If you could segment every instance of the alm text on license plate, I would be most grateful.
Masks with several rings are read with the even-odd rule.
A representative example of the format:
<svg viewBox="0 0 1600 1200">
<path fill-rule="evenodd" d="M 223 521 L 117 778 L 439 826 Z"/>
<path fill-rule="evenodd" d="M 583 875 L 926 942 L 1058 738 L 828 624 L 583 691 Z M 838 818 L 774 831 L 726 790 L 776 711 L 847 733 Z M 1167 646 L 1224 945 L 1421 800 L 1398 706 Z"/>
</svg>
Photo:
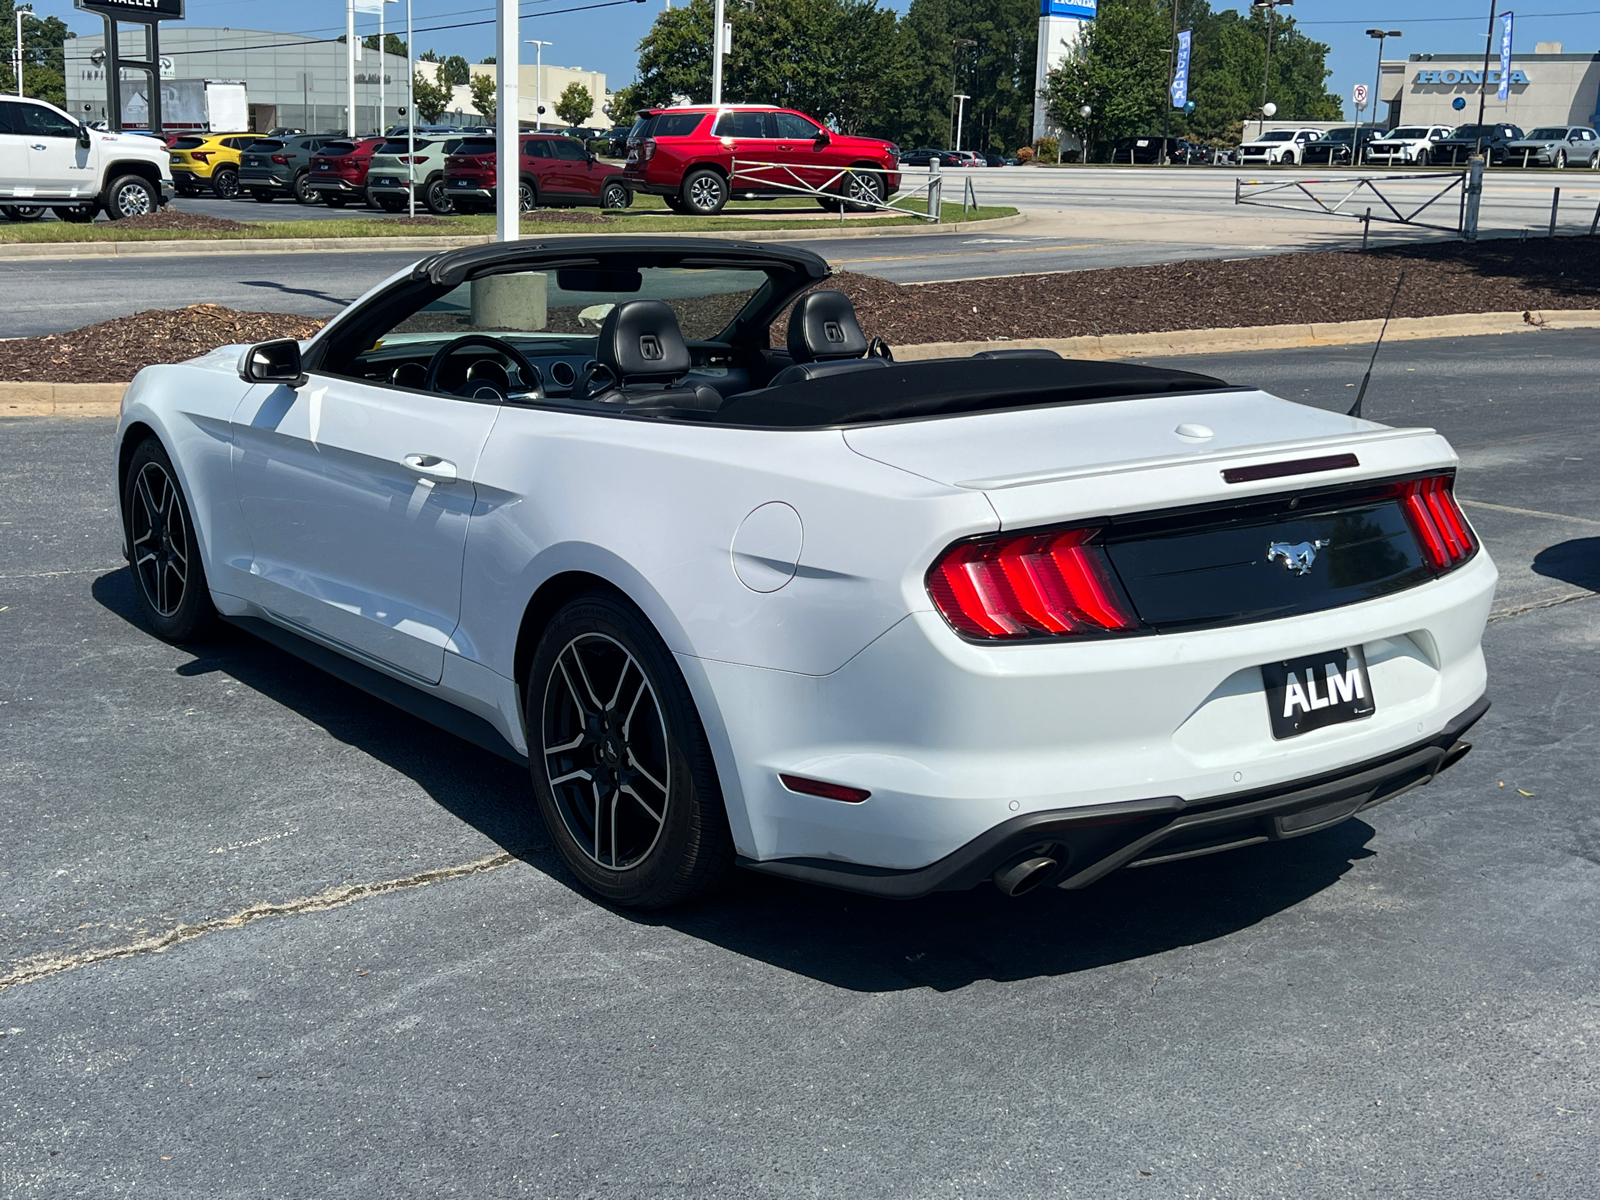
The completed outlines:
<svg viewBox="0 0 1600 1200">
<path fill-rule="evenodd" d="M 1369 717 L 1376 711 L 1363 648 L 1356 646 L 1261 666 L 1273 737 L 1281 741 L 1325 726 Z"/>
</svg>

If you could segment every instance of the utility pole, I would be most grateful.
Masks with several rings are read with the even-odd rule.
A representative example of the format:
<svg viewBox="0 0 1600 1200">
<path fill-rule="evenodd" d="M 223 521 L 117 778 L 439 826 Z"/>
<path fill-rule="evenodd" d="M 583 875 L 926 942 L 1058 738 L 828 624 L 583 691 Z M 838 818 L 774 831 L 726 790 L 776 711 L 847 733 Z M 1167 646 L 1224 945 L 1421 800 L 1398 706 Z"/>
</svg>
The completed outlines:
<svg viewBox="0 0 1600 1200">
<path fill-rule="evenodd" d="M 414 92 L 414 45 L 412 0 L 406 0 L 406 37 L 407 95 L 406 114 L 407 124 L 408 216 L 416 217 L 415 201 L 415 128 L 416 122 Z"/>
<path fill-rule="evenodd" d="M 1176 77 L 1177 41 L 1179 24 L 1178 9 L 1178 0 L 1171 0 L 1172 14 L 1172 38 L 1169 53 L 1169 86 L 1167 90 L 1167 100 L 1163 104 L 1164 115 L 1162 147 L 1158 162 L 1163 166 L 1168 165 L 1168 141 L 1170 134 L 1170 116 Z"/>
<path fill-rule="evenodd" d="M 1366 34 L 1378 41 L 1378 59 L 1375 71 L 1374 87 L 1370 99 L 1372 114 L 1372 126 L 1375 135 L 1377 130 L 1377 106 L 1379 102 L 1384 42 L 1387 38 L 1398 38 L 1402 36 L 1402 31 L 1387 31 L 1379 29 L 1367 29 Z M 1357 142 L 1353 148 L 1353 165 L 1360 166 L 1361 149 L 1359 141 L 1359 125 Z"/>
<path fill-rule="evenodd" d="M 24 96 L 24 85 L 23 81 L 24 59 L 22 32 L 22 19 L 24 15 L 31 15 L 32 11 L 31 4 L 26 5 L 18 5 L 15 9 L 15 73 L 16 93 L 19 98 Z"/>
<path fill-rule="evenodd" d="M 497 190 L 496 237 L 498 241 L 507 242 L 518 240 L 520 233 L 520 134 L 518 94 L 520 62 L 520 19 L 518 0 L 497 0 L 496 41 L 497 96 L 496 100 Z"/>
<path fill-rule="evenodd" d="M 1491 0 L 1486 39 L 1483 74 L 1480 84 L 1480 103 L 1477 124 L 1477 135 L 1474 154 L 1482 155 L 1483 127 L 1491 50 L 1494 40 L 1496 13 L 1496 1 Z"/>
<path fill-rule="evenodd" d="M 1258 137 L 1264 129 L 1265 112 L 1270 76 L 1270 59 L 1273 31 L 1273 20 L 1276 8 L 1281 5 L 1293 6 L 1294 0 L 1252 0 L 1251 7 L 1266 9 L 1266 39 L 1261 107 L 1264 113 L 1258 131 Z"/>
<path fill-rule="evenodd" d="M 723 62 L 725 37 L 724 28 L 726 19 L 725 0 L 715 0 L 714 9 L 712 76 L 712 87 L 711 104 L 719 107 L 722 103 L 723 79 Z"/>
<path fill-rule="evenodd" d="M 347 136 L 353 139 L 356 133 L 355 37 L 355 0 L 347 0 L 347 26 L 346 35 L 347 57 Z"/>
<path fill-rule="evenodd" d="M 552 46 L 554 42 L 529 39 L 524 42 L 536 46 L 536 98 L 535 113 L 536 131 L 542 130 L 542 49 L 546 46 Z"/>
</svg>

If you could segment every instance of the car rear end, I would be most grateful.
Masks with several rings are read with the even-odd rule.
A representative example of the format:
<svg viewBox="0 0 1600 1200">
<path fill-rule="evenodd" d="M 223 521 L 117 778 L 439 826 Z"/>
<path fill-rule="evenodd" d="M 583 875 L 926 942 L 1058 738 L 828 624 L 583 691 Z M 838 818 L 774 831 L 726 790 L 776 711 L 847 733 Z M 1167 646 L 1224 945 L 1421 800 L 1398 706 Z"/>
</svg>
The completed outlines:
<svg viewBox="0 0 1600 1200">
<path fill-rule="evenodd" d="M 319 151 L 311 156 L 309 186 L 325 203 L 341 206 L 353 200 L 365 200 L 368 168 L 376 141 L 369 139 L 341 139 L 326 143 Z"/>
<path fill-rule="evenodd" d="M 417 138 L 413 145 L 403 138 L 387 140 L 375 150 L 369 162 L 367 174 L 367 189 L 369 197 L 380 207 L 393 211 L 407 206 L 413 180 L 417 190 L 417 204 L 423 206 L 428 182 L 443 170 L 447 143 L 441 140 Z"/>
<path fill-rule="evenodd" d="M 263 138 L 257 140 L 240 153 L 239 184 L 241 190 L 258 197 L 272 197 L 292 194 L 294 178 L 299 169 L 292 143 L 283 139 Z"/>
<path fill-rule="evenodd" d="M 444 173 L 445 191 L 456 211 L 468 214 L 493 210 L 496 205 L 497 167 L 497 152 L 495 138 L 478 136 L 461 139 L 455 150 L 444 158 Z"/>
<path fill-rule="evenodd" d="M 685 175 L 692 165 L 713 161 L 720 162 L 726 175 L 731 168 L 731 153 L 709 134 L 709 122 L 714 113 L 712 109 L 672 109 L 641 113 L 648 118 L 637 134 L 630 136 L 628 155 L 623 172 L 623 181 L 631 192 L 678 196 Z"/>
<path fill-rule="evenodd" d="M 1488 706 L 1480 642 L 1498 574 L 1452 496 L 1456 457 L 1432 430 L 1391 430 L 1240 389 L 1208 396 L 1159 397 L 844 429 L 846 444 L 864 458 L 988 500 L 996 519 L 991 528 L 957 530 L 922 553 L 883 543 L 909 614 L 829 675 L 803 677 L 720 664 L 709 667 L 739 759 L 761 870 L 885 895 L 907 896 L 994 879 L 1008 893 L 1044 884 L 1081 888 L 1111 871 L 1316 832 L 1430 780 L 1468 750 L 1461 737 Z"/>
<path fill-rule="evenodd" d="M 168 151 L 171 172 L 176 190 L 181 194 L 194 194 L 207 189 L 215 169 L 223 160 L 232 161 L 238 156 L 232 152 L 225 152 L 218 138 L 201 134 L 180 137 L 171 144 Z"/>
</svg>

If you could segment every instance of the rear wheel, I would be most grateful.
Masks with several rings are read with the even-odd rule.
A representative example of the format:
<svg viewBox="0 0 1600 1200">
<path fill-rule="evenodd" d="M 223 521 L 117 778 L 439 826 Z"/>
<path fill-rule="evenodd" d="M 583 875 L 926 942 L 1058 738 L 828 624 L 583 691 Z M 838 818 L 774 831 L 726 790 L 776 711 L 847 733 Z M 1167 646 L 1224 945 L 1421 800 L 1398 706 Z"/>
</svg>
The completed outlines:
<svg viewBox="0 0 1600 1200">
<path fill-rule="evenodd" d="M 664 203 L 669 210 L 675 213 L 684 214 L 689 211 L 679 197 L 674 195 L 667 195 L 662 197 Z"/>
<path fill-rule="evenodd" d="M 326 205 L 333 208 L 344 208 L 347 203 L 347 196 L 336 194 L 329 194 L 324 197 Z"/>
<path fill-rule="evenodd" d="M 97 214 L 97 206 L 92 204 L 53 206 L 51 210 L 61 221 L 72 223 L 91 223 Z"/>
<path fill-rule="evenodd" d="M 274 193 L 268 190 L 262 189 L 252 189 L 250 192 L 251 198 L 258 203 L 272 203 L 276 198 Z"/>
<path fill-rule="evenodd" d="M 822 209 L 829 212 L 838 212 L 842 206 L 842 201 L 835 197 L 818 196 L 817 201 Z"/>
<path fill-rule="evenodd" d="M 302 205 L 312 205 L 318 202 L 319 197 L 315 190 L 309 186 L 310 181 L 309 172 L 302 172 L 294 178 L 292 186 L 293 195 L 295 200 Z"/>
<path fill-rule="evenodd" d="M 237 170 L 229 168 L 219 168 L 213 175 L 211 184 L 214 195 L 220 199 L 231 199 L 237 196 L 240 190 Z"/>
<path fill-rule="evenodd" d="M 680 194 L 685 211 L 695 215 L 713 216 L 721 212 L 729 198 L 728 183 L 718 171 L 702 168 L 691 172 L 684 179 Z"/>
<path fill-rule="evenodd" d="M 605 209 L 620 210 L 628 208 L 632 201 L 632 193 L 627 187 L 619 182 L 610 182 L 603 187 L 601 195 L 601 207 Z"/>
<path fill-rule="evenodd" d="M 430 213 L 439 216 L 447 215 L 455 209 L 442 178 L 436 178 L 427 184 L 423 192 L 424 204 Z"/>
<path fill-rule="evenodd" d="M 379 194 L 372 197 L 373 201 L 384 211 L 390 213 L 399 213 L 405 206 L 404 198 L 389 194 Z"/>
<path fill-rule="evenodd" d="M 123 489 L 123 519 L 137 596 L 147 622 L 158 636 L 172 642 L 188 641 L 211 632 L 217 620 L 202 567 L 192 518 L 168 455 L 157 438 L 149 437 L 134 450 Z"/>
<path fill-rule="evenodd" d="M 598 592 L 575 599 L 558 612 L 539 641 L 529 679 L 525 706 L 533 787 L 551 837 L 567 865 L 585 886 L 612 903 L 637 908 L 658 908 L 681 901 L 713 885 L 732 866 L 733 846 L 709 745 L 685 683 L 665 644 L 632 605 Z"/>
<path fill-rule="evenodd" d="M 44 206 L 28 205 L 0 205 L 0 214 L 9 220 L 18 222 L 36 220 L 40 218 L 46 210 Z"/>
</svg>

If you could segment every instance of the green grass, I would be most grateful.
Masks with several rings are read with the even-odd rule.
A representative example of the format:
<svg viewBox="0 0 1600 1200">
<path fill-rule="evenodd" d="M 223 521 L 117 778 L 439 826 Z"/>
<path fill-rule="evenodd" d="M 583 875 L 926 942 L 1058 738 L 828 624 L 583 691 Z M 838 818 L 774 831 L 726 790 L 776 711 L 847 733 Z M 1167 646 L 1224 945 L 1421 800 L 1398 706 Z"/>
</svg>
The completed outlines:
<svg viewBox="0 0 1600 1200">
<path fill-rule="evenodd" d="M 268 239 L 309 239 L 492 235 L 496 224 L 492 215 L 442 217 L 440 225 L 416 226 L 396 225 L 389 218 L 357 217 L 307 221 L 257 221 L 240 230 L 196 231 L 127 228 L 120 223 L 101 220 L 82 225 L 56 221 L 0 223 L 0 244 Z M 807 198 L 729 203 L 723 216 L 708 218 L 673 214 L 657 196 L 639 196 L 628 210 L 606 213 L 612 222 L 602 225 L 582 221 L 544 220 L 523 225 L 527 232 L 577 232 L 598 234 L 746 230 L 822 229 L 841 227 L 836 215 L 823 213 Z M 959 204 L 945 202 L 942 214 L 944 222 L 955 223 L 1012 216 L 1015 208 L 990 206 L 963 213 Z M 852 216 L 842 223 L 846 228 L 925 225 L 917 216 Z M 908 213 L 925 212 L 925 202 L 912 200 L 903 205 Z M 592 214 L 595 210 L 558 210 L 554 213 Z"/>
</svg>

